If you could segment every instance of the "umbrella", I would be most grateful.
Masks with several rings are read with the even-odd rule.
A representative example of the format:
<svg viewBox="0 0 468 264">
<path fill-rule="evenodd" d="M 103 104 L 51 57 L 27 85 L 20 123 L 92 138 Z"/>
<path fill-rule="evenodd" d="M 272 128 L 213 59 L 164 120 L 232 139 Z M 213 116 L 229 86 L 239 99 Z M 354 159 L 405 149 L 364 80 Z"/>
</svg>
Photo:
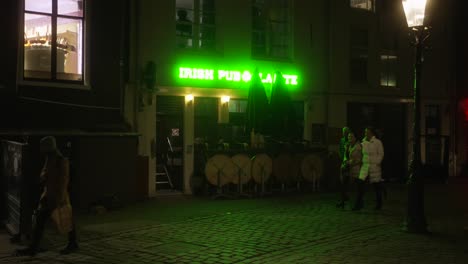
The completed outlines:
<svg viewBox="0 0 468 264">
<path fill-rule="evenodd" d="M 247 107 L 246 112 L 246 125 L 245 123 L 246 132 L 249 133 L 253 130 L 256 132 L 265 133 L 267 121 L 268 111 L 268 99 L 263 85 L 260 78 L 259 73 L 257 68 L 254 73 L 250 82 L 250 86 L 249 90 Z"/>
<path fill-rule="evenodd" d="M 296 117 L 294 109 L 291 98 L 288 91 L 286 87 L 286 80 L 280 72 L 276 72 L 276 77 L 272 89 L 270 105 L 272 119 L 269 123 L 271 124 L 271 131 L 273 136 L 285 136 L 289 138 L 293 137 L 298 135 L 298 127 L 296 121 Z"/>
</svg>

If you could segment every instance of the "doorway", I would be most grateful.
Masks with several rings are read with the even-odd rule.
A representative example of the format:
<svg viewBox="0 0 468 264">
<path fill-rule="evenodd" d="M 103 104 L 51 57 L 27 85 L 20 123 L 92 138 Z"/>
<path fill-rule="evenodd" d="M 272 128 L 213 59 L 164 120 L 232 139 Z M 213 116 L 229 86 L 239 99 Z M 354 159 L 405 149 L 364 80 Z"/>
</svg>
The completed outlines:
<svg viewBox="0 0 468 264">
<path fill-rule="evenodd" d="M 184 126 L 184 96 L 157 96 L 156 113 L 156 167 L 163 172 L 162 165 L 166 168 L 173 185 L 172 190 L 183 191 L 183 148 L 184 144 L 183 140 Z M 171 189 L 170 183 L 161 183 L 156 186 L 158 192 L 160 190 Z M 163 174 L 161 177 L 165 178 Z M 166 179 L 162 179 L 164 182 Z"/>
<path fill-rule="evenodd" d="M 388 181 L 404 181 L 407 176 L 407 160 L 406 123 L 407 121 L 406 116 L 405 105 L 398 103 L 385 103 L 381 104 L 371 103 L 362 103 L 355 102 L 347 104 L 347 117 L 348 125 L 356 134 L 360 141 L 364 136 L 364 130 L 366 126 L 373 126 L 377 131 L 377 136 L 382 142 L 384 146 L 384 159 L 382 163 L 382 168 L 383 178 Z"/>
</svg>

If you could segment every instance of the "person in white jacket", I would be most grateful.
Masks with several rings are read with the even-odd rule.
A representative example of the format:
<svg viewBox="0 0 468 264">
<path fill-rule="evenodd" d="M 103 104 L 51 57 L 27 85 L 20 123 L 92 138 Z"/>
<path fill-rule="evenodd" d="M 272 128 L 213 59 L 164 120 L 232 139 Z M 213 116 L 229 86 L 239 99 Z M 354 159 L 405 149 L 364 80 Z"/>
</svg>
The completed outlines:
<svg viewBox="0 0 468 264">
<path fill-rule="evenodd" d="M 381 163 L 384 157 L 384 150 L 382 142 L 376 138 L 375 130 L 371 127 L 367 127 L 365 130 L 365 137 L 362 143 L 362 151 L 363 153 L 362 164 L 359 175 L 358 184 L 358 189 L 357 198 L 353 210 L 359 210 L 363 208 L 363 204 L 364 188 L 365 183 L 369 178 L 369 181 L 374 187 L 376 195 L 376 204 L 375 209 L 379 211 L 382 207 L 382 193 L 383 189 L 382 184 L 382 176 Z"/>
</svg>

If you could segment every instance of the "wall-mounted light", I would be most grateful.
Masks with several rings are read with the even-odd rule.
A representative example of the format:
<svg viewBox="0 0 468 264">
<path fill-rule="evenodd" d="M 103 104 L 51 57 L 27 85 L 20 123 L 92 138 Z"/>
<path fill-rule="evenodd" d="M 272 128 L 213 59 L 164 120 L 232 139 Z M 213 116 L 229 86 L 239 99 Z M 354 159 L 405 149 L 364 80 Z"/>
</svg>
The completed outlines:
<svg viewBox="0 0 468 264">
<path fill-rule="evenodd" d="M 221 124 L 225 124 L 229 123 L 229 105 L 230 97 L 228 96 L 221 96 L 220 99 L 220 103 L 218 106 L 218 123 Z"/>
<path fill-rule="evenodd" d="M 222 96 L 221 99 L 221 103 L 228 103 L 230 100 L 230 96 Z"/>
<path fill-rule="evenodd" d="M 189 94 L 185 96 L 185 100 L 186 102 L 190 102 L 193 101 L 194 97 L 193 94 Z"/>
</svg>

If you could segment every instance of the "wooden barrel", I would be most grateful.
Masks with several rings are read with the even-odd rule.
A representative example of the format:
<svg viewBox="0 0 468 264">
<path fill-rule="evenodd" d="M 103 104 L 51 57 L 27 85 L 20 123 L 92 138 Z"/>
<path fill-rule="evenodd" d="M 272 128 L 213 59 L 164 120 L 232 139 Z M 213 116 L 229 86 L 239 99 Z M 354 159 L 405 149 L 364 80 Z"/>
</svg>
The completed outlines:
<svg viewBox="0 0 468 264">
<path fill-rule="evenodd" d="M 292 177 L 291 172 L 291 168 L 293 163 L 293 159 L 290 153 L 282 153 L 273 159 L 273 174 L 276 179 L 281 183 L 283 183 L 290 182 Z"/>
<path fill-rule="evenodd" d="M 237 154 L 232 157 L 231 158 L 235 168 L 235 174 L 231 182 L 235 184 L 245 184 L 249 182 L 251 180 L 252 176 L 251 170 L 252 164 L 251 158 L 248 155 L 244 154 Z"/>
<path fill-rule="evenodd" d="M 264 183 L 267 181 L 271 175 L 272 171 L 272 159 L 266 154 L 261 153 L 255 156 L 252 163 L 252 177 L 256 183 L 262 184 L 262 178 Z"/>
<path fill-rule="evenodd" d="M 301 165 L 301 170 L 302 176 L 306 181 L 311 182 L 315 182 L 319 180 L 322 176 L 323 174 L 323 163 L 322 158 L 315 154 L 306 154 L 302 160 Z"/>
<path fill-rule="evenodd" d="M 222 154 L 217 154 L 209 158 L 205 166 L 205 174 L 207 179 L 210 184 L 217 186 L 222 186 L 228 183 L 232 182 L 232 181 L 236 174 L 236 170 L 233 162 L 229 156 Z"/>
<path fill-rule="evenodd" d="M 300 181 L 301 179 L 302 174 L 301 170 L 302 160 L 303 160 L 305 156 L 303 153 L 299 153 L 292 156 L 292 163 L 291 168 L 290 175 L 289 179 L 294 182 Z"/>
</svg>

